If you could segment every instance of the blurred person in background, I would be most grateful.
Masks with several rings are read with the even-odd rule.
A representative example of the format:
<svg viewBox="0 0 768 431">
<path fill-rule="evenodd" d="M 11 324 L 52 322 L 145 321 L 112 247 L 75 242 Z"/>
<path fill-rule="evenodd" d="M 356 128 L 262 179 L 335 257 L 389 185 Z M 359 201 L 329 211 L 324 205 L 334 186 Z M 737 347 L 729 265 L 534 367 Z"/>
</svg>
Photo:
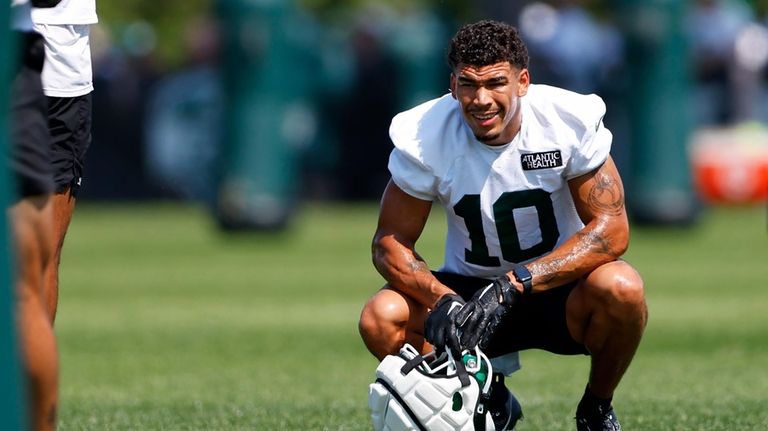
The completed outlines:
<svg viewBox="0 0 768 431">
<path fill-rule="evenodd" d="M 352 29 L 351 44 L 353 48 L 354 70 L 352 85 L 340 106 L 339 125 L 339 163 L 337 176 L 339 190 L 342 198 L 348 200 L 376 199 L 388 179 L 385 158 L 389 151 L 389 143 L 385 133 L 371 133 L 371 131 L 385 130 L 391 118 L 397 111 L 397 91 L 381 91 L 390 82 L 398 82 L 397 67 L 380 34 L 371 20 L 362 20 Z M 361 182 L 359 178 L 367 178 Z"/>
<path fill-rule="evenodd" d="M 91 179 L 78 195 L 78 199 L 99 200 L 139 200 L 156 197 L 158 192 L 145 173 L 145 134 L 148 102 L 158 78 L 157 36 L 155 26 L 146 20 L 137 19 L 117 27 L 102 23 L 91 26 L 89 35 L 93 64 L 93 85 L 97 90 L 92 93 L 93 120 L 92 137 L 93 144 L 88 151 L 87 175 Z"/>
<path fill-rule="evenodd" d="M 52 142 L 51 150 L 55 188 L 53 198 L 53 235 L 54 253 L 46 271 L 46 288 L 47 306 L 52 323 L 55 319 L 58 301 L 58 282 L 59 266 L 64 239 L 69 226 L 74 209 L 78 190 L 82 184 L 85 155 L 91 141 L 92 105 L 91 92 L 93 91 L 91 57 L 89 35 L 90 25 L 98 22 L 95 0 L 61 0 L 57 7 L 49 8 L 33 8 L 32 15 L 35 30 L 43 36 L 45 43 L 45 66 L 42 73 L 43 90 L 48 99 L 48 121 Z"/>
<path fill-rule="evenodd" d="M 30 16 L 31 6 L 29 0 L 11 0 L 11 26 L 18 42 L 19 59 L 12 75 L 10 98 L 10 146 L 8 162 L 17 187 L 15 199 L 8 210 L 15 251 L 15 292 L 17 301 L 16 312 L 23 367 L 25 373 L 30 428 L 39 431 L 55 429 L 58 400 L 58 353 L 45 295 L 44 277 L 45 269 L 53 254 L 52 225 L 52 204 L 51 195 L 54 187 L 50 154 L 51 141 L 47 119 L 47 102 L 42 90 L 41 77 L 44 61 L 44 45 L 42 36 L 33 31 Z M 31 0 L 35 6 L 54 6 L 57 1 L 45 0 Z"/>
<path fill-rule="evenodd" d="M 599 92 L 607 86 L 615 85 L 612 81 L 612 72 L 617 69 L 622 60 L 623 52 L 621 36 L 615 27 L 598 21 L 583 5 L 584 0 L 554 0 L 528 3 L 521 11 L 519 19 L 520 32 L 529 47 L 531 58 L 531 71 L 536 75 L 539 82 L 560 87 L 583 94 Z"/>
<path fill-rule="evenodd" d="M 178 70 L 170 73 L 157 81 L 147 96 L 147 106 L 145 116 L 145 155 L 147 171 L 153 182 L 168 195 L 194 201 L 202 202 L 213 207 L 216 198 L 215 175 L 222 132 L 224 98 L 218 62 L 220 45 L 218 24 L 210 18 L 201 16 L 187 23 L 184 32 L 184 43 L 186 63 Z"/>
<path fill-rule="evenodd" d="M 696 0 L 690 7 L 686 20 L 686 32 L 690 46 L 695 89 L 693 107 L 696 114 L 696 122 L 700 125 L 725 125 L 757 119 L 759 106 L 761 70 L 762 65 L 755 66 L 748 58 L 751 53 L 737 50 L 740 40 L 748 43 L 754 32 L 746 31 L 755 24 L 755 16 L 749 5 L 740 0 Z M 754 47 L 748 50 L 754 51 Z"/>
<path fill-rule="evenodd" d="M 591 356 L 590 378 L 576 410 L 577 430 L 620 430 L 611 399 L 637 348 L 645 328 L 647 313 L 642 281 L 635 269 L 619 258 L 627 248 L 629 233 L 622 182 L 609 153 L 613 135 L 604 127 L 605 103 L 595 95 L 586 96 L 554 87 L 530 84 L 527 49 L 514 27 L 495 21 L 482 21 L 462 27 L 451 42 L 448 59 L 451 68 L 450 93 L 395 116 L 389 132 L 395 147 L 388 160 L 391 178 L 382 198 L 379 219 L 372 246 L 374 265 L 388 283 L 364 305 L 358 328 L 367 347 L 379 360 L 398 351 L 406 341 L 424 353 L 433 349 L 458 353 L 478 345 L 495 361 L 489 407 L 496 429 L 512 429 L 522 414 L 520 405 L 504 384 L 504 377 L 519 369 L 517 351 L 536 348 L 559 354 Z M 416 251 L 416 244 L 426 224 L 434 200 L 444 206 L 448 221 L 444 268 L 433 272 Z"/>
</svg>

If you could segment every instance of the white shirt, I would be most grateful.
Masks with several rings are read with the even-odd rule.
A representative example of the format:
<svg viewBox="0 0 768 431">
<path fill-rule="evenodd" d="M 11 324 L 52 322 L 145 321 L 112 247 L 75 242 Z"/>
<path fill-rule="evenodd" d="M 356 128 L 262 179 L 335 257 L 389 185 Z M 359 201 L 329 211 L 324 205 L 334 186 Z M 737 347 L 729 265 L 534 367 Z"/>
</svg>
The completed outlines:
<svg viewBox="0 0 768 431">
<path fill-rule="evenodd" d="M 58 24 L 62 25 L 93 24 L 97 23 L 98 19 L 96 9 L 96 0 L 62 0 L 58 5 L 52 8 L 33 8 L 32 13 L 32 19 L 35 24 Z"/>
<path fill-rule="evenodd" d="M 389 168 L 393 181 L 406 193 L 423 200 L 438 201 L 445 207 L 448 221 L 444 266 L 442 270 L 472 276 L 491 278 L 510 271 L 513 263 L 527 262 L 549 252 L 583 227 L 574 205 L 567 181 L 596 169 L 608 158 L 613 135 L 602 124 L 606 106 L 597 95 L 583 95 L 544 85 L 531 85 L 526 96 L 521 99 L 522 119 L 521 129 L 511 143 L 501 146 L 488 146 L 477 140 L 465 122 L 458 102 L 449 94 L 425 103 L 395 116 L 390 127 L 390 136 L 395 146 L 390 157 Z"/>
<path fill-rule="evenodd" d="M 45 37 L 45 64 L 42 74 L 43 89 L 46 96 L 55 97 L 75 97 L 87 94 L 93 91 L 93 76 L 90 43 L 90 25 L 98 22 L 95 0 L 62 0 L 58 5 L 52 8 L 32 8 L 32 20 L 34 24 L 34 29 Z"/>
</svg>

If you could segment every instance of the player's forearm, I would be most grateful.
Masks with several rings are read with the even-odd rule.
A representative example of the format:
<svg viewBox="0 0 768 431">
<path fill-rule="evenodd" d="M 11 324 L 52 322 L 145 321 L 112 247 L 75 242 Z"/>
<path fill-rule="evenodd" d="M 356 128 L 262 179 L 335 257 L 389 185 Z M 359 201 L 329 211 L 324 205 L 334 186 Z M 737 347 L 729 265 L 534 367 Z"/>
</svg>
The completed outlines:
<svg viewBox="0 0 768 431">
<path fill-rule="evenodd" d="M 616 260 L 626 251 L 628 244 L 628 229 L 625 221 L 620 219 L 605 218 L 594 220 L 552 252 L 526 265 L 533 277 L 533 291 L 539 291 L 562 285 L 576 280 L 586 275 L 600 265 Z"/>
<path fill-rule="evenodd" d="M 410 247 L 397 240 L 394 236 L 390 235 L 375 238 L 372 245 L 372 255 L 374 265 L 390 286 L 410 296 L 422 304 L 431 308 L 443 294 L 454 293 L 436 279 L 425 261 Z"/>
</svg>

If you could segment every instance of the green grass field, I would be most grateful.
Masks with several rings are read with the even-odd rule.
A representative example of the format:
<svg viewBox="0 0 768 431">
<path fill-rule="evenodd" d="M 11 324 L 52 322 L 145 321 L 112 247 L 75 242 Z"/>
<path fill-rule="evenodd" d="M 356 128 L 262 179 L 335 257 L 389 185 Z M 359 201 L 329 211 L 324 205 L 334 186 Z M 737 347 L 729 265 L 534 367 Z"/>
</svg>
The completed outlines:
<svg viewBox="0 0 768 431">
<path fill-rule="evenodd" d="M 362 346 L 356 327 L 360 306 L 383 283 L 370 262 L 369 244 L 376 220 L 376 206 L 313 205 L 303 208 L 291 231 L 275 235 L 253 234 L 234 236 L 219 232 L 205 212 L 199 208 L 173 205 L 115 206 L 80 205 L 66 244 L 61 277 L 61 300 L 56 328 L 61 356 L 60 430 L 368 430 L 367 389 L 377 363 Z M 614 400 L 625 430 L 768 430 L 768 224 L 765 207 L 709 210 L 696 227 L 690 230 L 635 228 L 627 257 L 645 277 L 651 321 L 639 352 Z M 586 381 L 588 359 L 530 351 L 522 354 L 524 368 L 508 382 L 523 403 L 526 417 L 519 430 L 574 430 L 573 413 Z M 441 263 L 443 219 L 439 214 L 426 231 L 418 249 L 435 267 Z"/>
</svg>

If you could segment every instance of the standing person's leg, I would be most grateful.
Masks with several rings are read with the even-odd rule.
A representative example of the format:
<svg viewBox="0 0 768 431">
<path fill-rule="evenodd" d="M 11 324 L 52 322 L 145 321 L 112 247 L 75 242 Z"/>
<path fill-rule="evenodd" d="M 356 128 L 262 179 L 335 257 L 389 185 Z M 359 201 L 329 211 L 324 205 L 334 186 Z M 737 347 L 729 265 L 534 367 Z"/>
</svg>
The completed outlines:
<svg viewBox="0 0 768 431">
<path fill-rule="evenodd" d="M 16 269 L 17 319 L 23 363 L 27 379 L 30 425 L 34 431 L 55 430 L 58 400 L 58 356 L 55 337 L 43 295 L 43 269 L 51 254 L 51 204 L 48 196 L 36 196 L 23 199 L 12 207 L 9 212 L 13 229 L 17 261 Z"/>
<path fill-rule="evenodd" d="M 44 269 L 52 255 L 52 203 L 50 197 L 54 187 L 50 154 L 50 138 L 47 125 L 47 105 L 42 89 L 40 75 L 43 65 L 43 45 L 41 36 L 33 32 L 19 33 L 21 61 L 11 86 L 10 134 L 11 148 L 9 161 L 10 167 L 16 178 L 18 200 L 7 210 L 12 229 L 16 259 L 16 307 L 20 346 L 29 399 L 30 424 L 35 431 L 55 430 L 58 398 L 58 358 L 55 337 L 44 297 Z"/>
<path fill-rule="evenodd" d="M 59 269 L 64 240 L 70 224 L 75 205 L 75 198 L 70 192 L 68 188 L 64 193 L 54 193 L 51 199 L 52 203 L 52 234 L 53 254 L 45 269 L 45 295 L 46 307 L 51 322 L 55 321 L 58 303 Z"/>
<path fill-rule="evenodd" d="M 82 181 L 84 158 L 91 141 L 91 93 L 85 95 L 71 98 L 49 97 L 49 126 L 53 140 L 52 155 L 56 188 L 52 198 L 53 216 L 53 255 L 47 267 L 45 276 L 47 305 L 51 321 L 55 321 L 58 303 L 59 279 L 59 269 L 65 238 L 74 212 L 77 193 Z"/>
<path fill-rule="evenodd" d="M 52 200 L 54 224 L 53 245 L 53 256 L 46 270 L 46 300 L 51 322 L 55 320 L 58 304 L 59 267 L 64 242 L 73 214 L 77 192 L 82 182 L 84 158 L 91 141 L 92 104 L 91 95 L 93 88 L 92 64 L 90 50 L 90 28 L 88 24 L 51 24 L 49 18 L 44 16 L 33 17 L 35 30 L 44 36 L 45 44 L 45 68 L 42 73 L 43 90 L 48 100 L 48 122 L 51 138 L 51 158 L 55 187 Z M 95 22 L 95 5 L 84 2 L 81 13 L 93 8 L 92 13 L 86 13 L 89 22 Z M 58 10 L 64 16 L 73 17 L 74 9 L 66 11 Z"/>
</svg>

